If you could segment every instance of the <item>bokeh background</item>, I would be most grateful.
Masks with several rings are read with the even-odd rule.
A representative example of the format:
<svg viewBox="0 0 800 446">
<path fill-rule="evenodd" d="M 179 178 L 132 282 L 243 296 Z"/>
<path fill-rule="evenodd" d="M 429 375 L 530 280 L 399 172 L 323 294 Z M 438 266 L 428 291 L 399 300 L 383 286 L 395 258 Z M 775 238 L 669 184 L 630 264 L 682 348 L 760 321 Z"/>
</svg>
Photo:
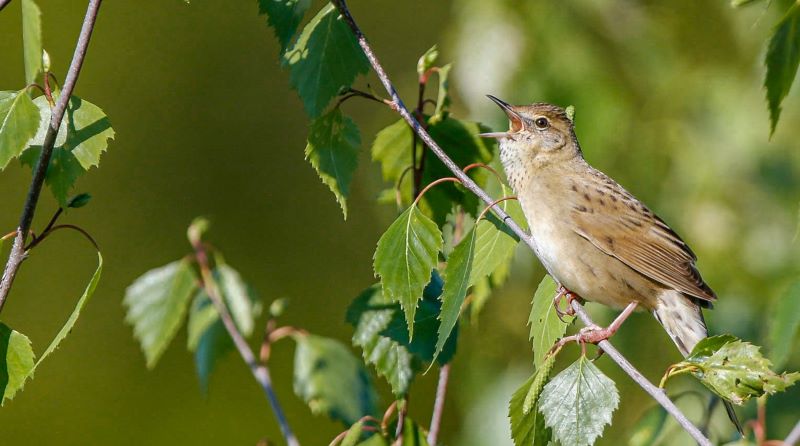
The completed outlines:
<svg viewBox="0 0 800 446">
<path fill-rule="evenodd" d="M 373 103 L 350 101 L 345 107 L 361 127 L 363 147 L 346 223 L 329 191 L 302 157 L 308 121 L 277 60 L 278 46 L 254 2 L 172 1 L 104 2 L 76 93 L 105 109 L 118 135 L 101 162 L 78 182 L 76 191 L 89 191 L 94 197 L 89 207 L 69 212 L 65 218 L 88 229 L 101 244 L 107 265 L 97 291 L 71 335 L 15 399 L 0 410 L 0 445 L 95 445 L 254 444 L 261 438 L 281 438 L 265 399 L 239 358 L 231 353 L 217 366 L 208 396 L 201 394 L 182 332 L 153 371 L 148 371 L 120 305 L 126 286 L 142 272 L 182 256 L 188 249 L 184 230 L 193 217 L 204 214 L 214 222 L 210 238 L 267 302 L 282 296 L 292 300 L 283 322 L 347 342 L 353 332 L 343 319 L 347 304 L 373 281 L 371 263 L 376 240 L 395 216 L 393 207 L 375 204 L 381 177 L 367 150 L 375 133 L 396 117 Z M 503 116 L 483 95 L 489 92 L 516 104 L 543 100 L 577 107 L 577 132 L 588 160 L 617 179 L 675 227 L 697 251 L 704 276 L 721 297 L 715 310 L 706 314 L 712 329 L 764 344 L 773 300 L 798 273 L 798 247 L 795 241 L 800 187 L 800 87 L 786 99 L 781 123 L 771 141 L 762 85 L 764 42 L 789 1 L 732 9 L 727 1 L 608 1 L 353 0 L 351 7 L 401 91 L 409 99 L 416 89 L 416 58 L 434 43 L 440 44 L 443 61 L 454 61 L 455 115 L 504 127 Z M 509 445 L 506 402 L 532 369 L 526 324 L 531 296 L 543 272 L 531 254 L 520 249 L 508 284 L 496 293 L 477 322 L 463 330 L 446 405 L 443 441 L 451 445 Z M 96 265 L 92 248 L 76 235 L 62 232 L 40 247 L 24 265 L 2 316 L 4 322 L 29 336 L 39 354 L 66 318 Z M 680 359 L 676 350 L 650 315 L 642 314 L 627 322 L 614 342 L 652 380 L 657 380 L 667 365 Z M 313 415 L 291 391 L 292 344 L 278 344 L 271 361 L 276 388 L 303 445 L 325 445 L 344 427 Z M 62 80 L 85 12 L 82 1 L 42 0 L 44 43 Z M 600 444 L 622 444 L 639 415 L 653 402 L 605 357 L 598 365 L 619 384 L 623 400 Z M 20 89 L 23 83 L 19 1 L 0 12 L 0 90 Z M 29 182 L 30 170 L 14 163 L 0 174 L 0 228 L 14 229 Z M 800 388 L 770 400 L 769 436 L 782 439 L 800 415 Z M 411 416 L 428 425 L 437 373 L 433 372 L 416 380 L 411 396 Z M 47 191 L 37 212 L 36 227 L 41 227 L 57 207 Z M 609 321 L 613 314 L 589 305 L 597 321 Z M 671 384 L 673 390 L 698 387 L 689 378 Z M 681 404 L 696 415 L 701 404 L 688 398 Z M 729 436 L 722 414 L 714 430 Z M 795 350 L 789 368 L 800 369 L 800 357 Z M 356 85 L 378 84 L 371 75 Z M 676 433 L 671 444 L 688 444 Z"/>
</svg>

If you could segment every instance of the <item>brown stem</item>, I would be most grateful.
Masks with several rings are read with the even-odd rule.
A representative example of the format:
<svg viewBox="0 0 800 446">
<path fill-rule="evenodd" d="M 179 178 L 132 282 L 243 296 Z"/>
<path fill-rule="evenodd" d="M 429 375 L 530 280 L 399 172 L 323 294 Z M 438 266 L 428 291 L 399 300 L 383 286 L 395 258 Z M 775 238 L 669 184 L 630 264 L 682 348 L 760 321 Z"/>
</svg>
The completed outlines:
<svg viewBox="0 0 800 446">
<path fill-rule="evenodd" d="M 196 260 L 200 270 L 203 288 L 219 313 L 220 319 L 234 343 L 241 356 L 250 369 L 255 379 L 261 386 L 268 399 L 285 440 L 289 446 L 300 446 L 299 442 L 290 427 L 274 391 L 268 366 L 259 363 L 234 321 L 224 302 L 218 285 L 213 277 L 206 248 L 198 237 L 191 240 Z"/>
<path fill-rule="evenodd" d="M 25 258 L 25 247 L 27 235 L 31 227 L 39 197 L 44 183 L 45 176 L 53 150 L 56 137 L 83 63 L 102 0 L 90 0 L 68 72 L 60 96 L 51 111 L 51 119 L 44 140 L 39 158 L 35 167 L 15 239 L 0 283 L 0 312 L 2 310 L 18 270 Z"/>
<path fill-rule="evenodd" d="M 451 364 L 447 363 L 440 368 L 439 379 L 434 404 L 434 408 L 431 421 L 429 433 L 427 439 L 430 446 L 436 446 L 443 416 L 445 402 Z"/>
</svg>

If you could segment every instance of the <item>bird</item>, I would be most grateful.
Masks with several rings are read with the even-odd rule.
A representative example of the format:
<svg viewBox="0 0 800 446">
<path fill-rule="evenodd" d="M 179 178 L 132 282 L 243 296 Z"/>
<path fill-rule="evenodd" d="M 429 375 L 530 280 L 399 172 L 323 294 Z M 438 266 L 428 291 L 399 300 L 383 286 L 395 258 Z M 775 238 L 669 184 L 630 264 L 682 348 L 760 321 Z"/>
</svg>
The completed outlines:
<svg viewBox="0 0 800 446">
<path fill-rule="evenodd" d="M 638 309 L 650 310 L 683 355 L 687 357 L 698 342 L 709 335 L 702 311 L 718 299 L 716 294 L 703 279 L 696 265 L 697 257 L 683 239 L 649 208 L 609 176 L 589 164 L 585 159 L 576 135 L 573 119 L 564 108 L 543 102 L 519 106 L 511 105 L 491 95 L 486 95 L 504 111 L 509 120 L 509 131 L 480 134 L 498 141 L 501 162 L 509 184 L 515 193 L 527 221 L 535 253 L 546 270 L 559 285 L 558 299 L 562 296 L 599 303 L 623 311 L 607 328 L 588 327 L 571 339 L 596 343 L 613 335 L 629 315 Z M 741 426 L 730 402 L 724 401 L 729 417 L 741 433 Z"/>
</svg>

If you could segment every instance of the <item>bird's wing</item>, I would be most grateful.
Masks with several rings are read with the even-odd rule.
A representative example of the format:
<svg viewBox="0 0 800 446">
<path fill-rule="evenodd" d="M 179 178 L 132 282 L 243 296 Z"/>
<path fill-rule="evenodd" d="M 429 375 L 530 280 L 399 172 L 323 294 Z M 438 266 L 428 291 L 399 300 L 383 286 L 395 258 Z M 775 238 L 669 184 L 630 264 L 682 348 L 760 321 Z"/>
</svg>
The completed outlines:
<svg viewBox="0 0 800 446">
<path fill-rule="evenodd" d="M 695 264 L 696 256 L 681 238 L 664 222 L 623 188 L 598 171 L 600 182 L 576 193 L 569 219 L 574 231 L 605 253 L 615 257 L 633 269 L 651 279 L 688 295 L 707 301 L 716 301 L 716 295 L 703 280 Z"/>
</svg>

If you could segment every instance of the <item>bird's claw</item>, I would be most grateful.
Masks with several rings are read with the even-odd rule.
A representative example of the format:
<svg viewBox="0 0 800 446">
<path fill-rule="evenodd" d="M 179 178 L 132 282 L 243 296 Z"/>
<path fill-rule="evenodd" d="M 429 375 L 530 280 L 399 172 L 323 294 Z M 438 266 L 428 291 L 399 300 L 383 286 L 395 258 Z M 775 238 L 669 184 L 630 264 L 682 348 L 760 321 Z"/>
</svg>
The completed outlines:
<svg viewBox="0 0 800 446">
<path fill-rule="evenodd" d="M 581 301 L 583 300 L 577 295 L 563 286 L 559 286 L 557 295 L 553 298 L 554 308 L 558 317 L 562 322 L 567 323 L 564 319 L 564 316 L 575 317 L 575 312 L 572 306 L 572 302 L 576 300 Z M 565 296 L 567 301 L 567 307 L 563 312 L 560 308 L 561 301 Z"/>
</svg>

